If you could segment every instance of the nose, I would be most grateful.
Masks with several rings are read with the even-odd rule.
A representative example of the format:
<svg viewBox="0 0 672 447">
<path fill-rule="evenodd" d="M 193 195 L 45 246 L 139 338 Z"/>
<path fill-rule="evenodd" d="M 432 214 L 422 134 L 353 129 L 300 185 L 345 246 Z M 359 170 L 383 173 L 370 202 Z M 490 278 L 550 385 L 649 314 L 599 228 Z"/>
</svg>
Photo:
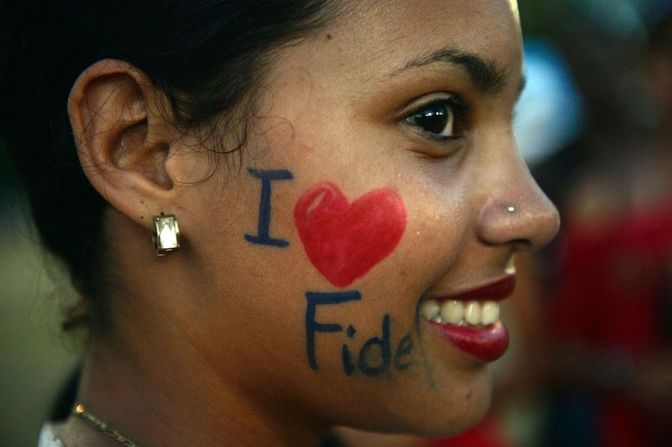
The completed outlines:
<svg viewBox="0 0 672 447">
<path fill-rule="evenodd" d="M 486 245 L 511 245 L 517 251 L 534 250 L 542 247 L 552 240 L 559 230 L 560 218 L 557 209 L 539 187 L 516 150 L 516 156 L 499 164 L 500 171 L 491 177 L 490 185 L 478 213 L 477 236 Z M 501 172 L 504 167 L 506 172 Z"/>
</svg>

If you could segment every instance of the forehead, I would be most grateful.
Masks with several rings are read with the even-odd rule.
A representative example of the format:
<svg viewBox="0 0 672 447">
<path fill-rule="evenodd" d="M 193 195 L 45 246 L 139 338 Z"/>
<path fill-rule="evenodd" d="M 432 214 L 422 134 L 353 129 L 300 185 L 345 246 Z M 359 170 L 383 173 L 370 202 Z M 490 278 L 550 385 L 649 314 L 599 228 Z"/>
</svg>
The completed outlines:
<svg viewBox="0 0 672 447">
<path fill-rule="evenodd" d="M 452 48 L 477 55 L 506 69 L 519 69 L 522 60 L 521 37 L 516 0 L 449 0 L 373 1 L 358 2 L 358 6 L 333 23 L 328 30 L 340 48 L 341 65 L 350 63 L 364 69 L 367 62 L 371 70 L 381 70 L 375 64 L 382 65 L 428 54 L 442 48 Z"/>
<path fill-rule="evenodd" d="M 446 64 L 426 64 L 421 61 L 432 60 L 437 53 L 452 52 L 473 56 L 502 74 L 501 84 L 517 95 L 522 77 L 522 52 L 521 35 L 515 0 L 359 0 L 346 3 L 340 15 L 309 38 L 281 50 L 277 62 L 268 73 L 271 82 L 276 81 L 284 90 L 288 85 L 303 84 L 298 90 L 305 93 L 309 90 L 313 99 L 330 97 L 343 103 L 349 100 L 355 102 L 362 98 L 400 92 L 410 81 L 417 89 L 429 87 L 420 81 L 438 70 L 445 75 Z M 404 70 L 417 65 L 420 69 Z M 291 108 L 291 101 L 285 105 Z"/>
</svg>

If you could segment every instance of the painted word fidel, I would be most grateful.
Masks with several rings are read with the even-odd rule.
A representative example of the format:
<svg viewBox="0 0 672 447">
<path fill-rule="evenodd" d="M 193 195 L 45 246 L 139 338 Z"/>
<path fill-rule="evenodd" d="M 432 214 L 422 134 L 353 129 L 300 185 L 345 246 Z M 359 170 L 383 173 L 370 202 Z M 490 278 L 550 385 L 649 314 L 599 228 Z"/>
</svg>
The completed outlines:
<svg viewBox="0 0 672 447">
<path fill-rule="evenodd" d="M 405 334 L 393 348 L 391 336 L 390 319 L 389 314 L 385 313 L 382 319 L 381 335 L 368 338 L 361 346 L 357 354 L 354 353 L 348 344 L 343 344 L 341 348 L 343 370 L 348 375 L 352 375 L 358 369 L 367 376 L 376 376 L 391 372 L 392 367 L 401 372 L 413 364 L 408 357 L 413 349 L 413 340 L 411 334 Z M 307 355 L 309 364 L 312 369 L 318 370 L 319 366 L 315 349 L 316 337 L 319 333 L 325 334 L 344 333 L 343 325 L 336 323 L 325 323 L 318 321 L 316 316 L 318 306 L 340 305 L 353 301 L 358 301 L 362 299 L 361 294 L 357 291 L 329 293 L 306 292 L 307 303 L 306 320 Z M 345 331 L 346 338 L 354 339 L 356 334 L 356 328 L 350 324 Z"/>
</svg>

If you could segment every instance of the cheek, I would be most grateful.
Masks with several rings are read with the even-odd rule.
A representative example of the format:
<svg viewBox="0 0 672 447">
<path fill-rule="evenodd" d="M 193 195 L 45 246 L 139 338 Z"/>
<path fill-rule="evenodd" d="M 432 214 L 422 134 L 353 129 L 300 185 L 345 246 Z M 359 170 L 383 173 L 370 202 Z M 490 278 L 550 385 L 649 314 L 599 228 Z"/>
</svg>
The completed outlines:
<svg viewBox="0 0 672 447">
<path fill-rule="evenodd" d="M 442 188 L 419 185 L 414 185 L 410 190 L 412 195 L 409 201 L 409 222 L 404 241 L 400 249 L 401 253 L 398 257 L 404 265 L 404 270 L 409 272 L 409 278 L 420 282 L 418 287 L 423 287 L 423 292 L 430 287 L 451 268 L 462 254 L 469 235 L 470 216 L 467 210 L 467 204 L 460 198 L 458 185 L 449 185 Z"/>
<path fill-rule="evenodd" d="M 355 397 L 372 392 L 372 401 L 388 401 L 392 389 L 405 405 L 422 406 L 437 398 L 428 385 L 426 365 L 420 355 L 422 343 L 416 332 L 416 307 L 424 292 L 449 266 L 461 243 L 464 221 L 458 208 L 449 208 L 431 191 L 411 185 L 389 187 L 383 181 L 365 188 L 358 185 L 354 194 L 345 193 L 345 186 L 312 177 L 305 180 L 302 172 L 280 166 L 271 168 L 245 167 L 238 191 L 221 200 L 227 205 L 218 206 L 220 219 L 210 228 L 212 245 L 207 248 L 214 263 L 215 290 L 210 289 L 213 305 L 206 334 L 220 334 L 224 346 L 219 348 L 234 356 L 252 386 L 270 381 L 279 389 L 295 390 L 294 399 L 306 399 L 326 393 L 325 388 L 307 384 L 321 384 L 325 379 L 339 386 L 339 396 L 346 390 L 355 390 L 351 409 L 363 404 Z M 465 398 L 472 413 L 484 400 L 481 386 L 468 385 L 472 391 L 455 394 L 475 378 L 471 374 L 443 384 L 441 404 L 422 430 L 431 432 L 446 419 L 445 408 L 449 401 L 462 406 Z M 407 409 L 394 407 L 395 416 L 382 414 L 378 427 L 387 420 L 406 417 Z M 224 356 L 218 351 L 223 370 L 230 369 L 231 355 Z M 203 270 L 213 270 L 212 263 Z"/>
<path fill-rule="evenodd" d="M 247 268 L 257 272 L 256 276 L 245 274 L 243 278 L 251 302 L 262 303 L 263 312 L 270 310 L 278 316 L 271 324 L 275 330 L 293 334 L 302 331 L 305 339 L 295 345 L 304 350 L 300 355 L 309 369 L 349 376 L 380 376 L 407 369 L 415 347 L 412 331 L 417 294 L 409 298 L 408 287 L 389 289 L 396 250 L 404 235 L 407 224 L 406 208 L 399 193 L 395 189 L 386 187 L 373 188 L 351 201 L 335 183 L 321 181 L 308 187 L 302 193 L 294 194 L 294 183 L 302 184 L 291 171 L 282 169 L 250 169 L 249 176 L 257 182 L 258 200 L 254 209 L 258 209 L 256 226 L 242 236 L 250 253 L 244 261 Z M 393 311 L 401 301 L 405 302 L 406 311 L 401 318 Z M 265 319 L 265 315 L 259 315 L 258 320 Z"/>
</svg>

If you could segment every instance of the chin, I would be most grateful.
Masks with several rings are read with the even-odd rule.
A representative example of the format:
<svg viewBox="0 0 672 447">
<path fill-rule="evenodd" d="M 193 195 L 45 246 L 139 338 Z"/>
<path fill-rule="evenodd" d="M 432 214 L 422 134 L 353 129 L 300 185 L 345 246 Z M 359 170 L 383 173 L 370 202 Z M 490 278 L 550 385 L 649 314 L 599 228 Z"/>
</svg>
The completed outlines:
<svg viewBox="0 0 672 447">
<path fill-rule="evenodd" d="M 457 435 L 469 430 L 479 423 L 487 414 L 490 407 L 492 394 L 490 384 L 485 386 L 465 388 L 461 395 L 455 395 L 450 399 L 443 400 L 442 405 L 432 405 L 430 409 L 423 411 L 413 421 L 415 425 L 407 432 L 424 437 L 443 437 Z"/>
<path fill-rule="evenodd" d="M 366 418 L 367 426 L 361 426 L 362 420 L 352 422 L 352 426 L 369 431 L 411 435 L 438 438 L 461 434 L 478 424 L 488 412 L 491 403 L 492 389 L 487 368 L 483 366 L 461 374 L 447 374 L 442 377 L 437 377 L 434 386 L 424 382 L 413 387 L 408 387 L 406 392 L 397 395 L 394 401 L 388 403 L 385 412 L 377 412 L 379 417 L 375 418 L 370 415 Z"/>
<path fill-rule="evenodd" d="M 489 394 L 481 398 L 475 398 L 467 404 L 463 404 L 462 412 L 455 412 L 448 414 L 443 418 L 428 418 L 415 433 L 421 436 L 428 437 L 444 437 L 457 435 L 465 432 L 477 425 L 487 414 L 490 407 L 491 395 Z"/>
</svg>

